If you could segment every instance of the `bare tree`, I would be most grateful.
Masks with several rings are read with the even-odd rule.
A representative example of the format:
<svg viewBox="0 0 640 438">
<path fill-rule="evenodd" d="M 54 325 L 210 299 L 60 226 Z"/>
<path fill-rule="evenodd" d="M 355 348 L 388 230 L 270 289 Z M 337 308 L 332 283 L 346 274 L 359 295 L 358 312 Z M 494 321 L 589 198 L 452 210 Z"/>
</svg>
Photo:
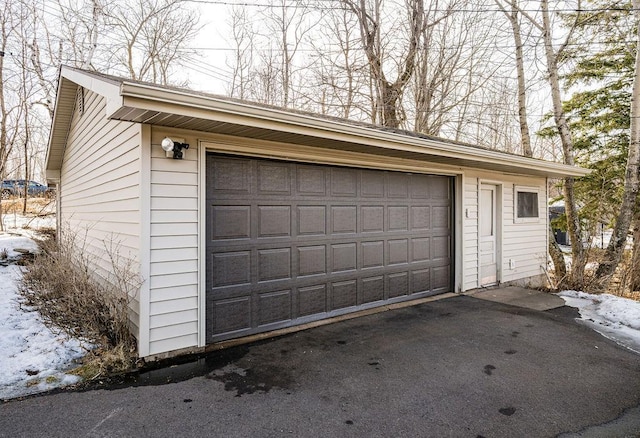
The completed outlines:
<svg viewBox="0 0 640 438">
<path fill-rule="evenodd" d="M 630 291 L 636 291 L 640 290 L 640 207 L 636 204 L 632 229 L 633 241 L 633 246 L 631 262 L 630 283 Z"/>
<path fill-rule="evenodd" d="M 549 0 L 540 0 L 540 20 L 512 2 L 510 6 L 517 9 L 533 26 L 539 30 L 542 36 L 553 110 L 553 118 L 562 146 L 565 164 L 571 165 L 575 164 L 573 139 L 562 102 L 562 95 L 560 83 L 560 63 L 567 47 L 581 19 L 581 0 L 578 0 L 576 8 L 577 12 L 574 16 L 572 22 L 568 24 L 563 41 L 556 47 L 554 43 L 553 27 L 549 9 Z M 582 232 L 576 204 L 575 189 L 575 181 L 573 177 L 566 177 L 564 183 L 565 213 L 567 217 L 567 230 L 572 244 L 572 269 L 568 278 L 569 284 L 575 287 L 581 287 L 584 283 L 584 273 L 586 262 L 586 253 L 582 240 Z"/>
<path fill-rule="evenodd" d="M 429 8 L 425 12 L 428 21 L 438 21 L 437 25 L 425 27 L 420 37 L 420 49 L 417 56 L 414 78 L 409 90 L 413 97 L 414 108 L 408 108 L 407 113 L 415 112 L 413 129 L 419 132 L 461 140 L 469 136 L 468 122 L 467 118 L 473 106 L 484 106 L 484 96 L 495 97 L 482 91 L 496 82 L 500 86 L 500 81 L 495 81 L 494 77 L 501 67 L 502 62 L 494 57 L 492 51 L 495 30 L 493 17 L 485 17 L 475 11 L 463 10 L 438 19 L 437 12 Z M 447 6 L 456 10 L 460 4 L 455 0 Z M 496 126 L 496 131 L 506 124 L 501 121 Z M 478 114 L 486 113 L 486 108 L 482 109 Z M 493 141 L 489 146 L 496 147 Z M 499 97 L 503 97 L 502 90 Z"/>
<path fill-rule="evenodd" d="M 229 87 L 229 94 L 240 99 L 245 99 L 249 98 L 249 85 L 251 81 L 254 64 L 255 31 L 247 12 L 246 8 L 234 6 L 231 10 L 231 15 L 230 22 L 232 34 L 232 38 L 231 42 L 234 47 L 234 55 L 230 65 L 232 69 L 232 81 Z"/>
<path fill-rule="evenodd" d="M 358 20 L 361 36 L 362 46 L 368 60 L 372 80 L 375 86 L 376 96 L 376 110 L 378 120 L 373 121 L 392 128 L 399 128 L 403 120 L 402 109 L 402 99 L 404 91 L 414 72 L 419 45 L 420 37 L 426 26 L 436 23 L 425 23 L 425 15 L 424 0 L 407 0 L 405 13 L 407 26 L 406 47 L 397 51 L 386 50 L 381 29 L 385 18 L 382 8 L 383 0 L 375 0 L 371 2 L 364 0 L 341 0 L 346 7 L 353 13 Z M 385 64 L 391 61 L 395 63 L 397 70 L 395 79 L 389 79 L 385 69 Z M 399 53 L 395 59 L 389 60 L 390 52 Z M 435 2 L 434 7 L 439 4 Z"/>
<path fill-rule="evenodd" d="M 281 0 L 271 0 L 268 7 L 262 13 L 264 20 L 264 26 L 269 33 L 268 37 L 273 43 L 273 48 L 277 51 L 279 60 L 277 69 L 279 78 L 281 98 L 279 104 L 286 108 L 292 105 L 297 88 L 294 84 L 294 77 L 297 69 L 294 65 L 294 61 L 306 36 L 314 28 L 314 23 L 308 19 L 312 11 L 303 1 Z"/>
<path fill-rule="evenodd" d="M 280 73 L 278 67 L 278 51 L 272 48 L 262 50 L 259 56 L 259 62 L 253 73 L 255 80 L 251 85 L 251 96 L 256 100 L 263 103 L 274 105 L 279 105 L 281 101 L 281 90 L 279 83 Z"/>
<path fill-rule="evenodd" d="M 321 90 L 318 101 L 316 89 L 308 88 L 305 97 L 312 107 L 320 108 L 322 114 L 335 115 L 344 118 L 353 118 L 371 120 L 371 102 L 368 91 L 368 71 L 367 62 L 359 49 L 358 22 L 351 12 L 343 7 L 336 7 L 325 13 L 316 38 L 311 38 L 310 43 L 314 50 L 313 56 L 314 60 L 307 68 L 315 75 L 315 82 Z"/>
<path fill-rule="evenodd" d="M 16 82 L 16 74 L 15 70 L 9 69 L 5 63 L 5 57 L 9 56 L 11 48 L 8 43 L 15 34 L 16 21 L 13 14 L 14 5 L 12 0 L 6 0 L 0 7 L 0 121 L 0 179 L 4 179 L 6 175 L 8 159 L 11 154 L 13 148 L 15 136 L 17 132 L 17 121 L 21 119 L 20 112 L 20 107 L 10 100 L 8 94 L 12 91 L 10 87 L 10 83 Z M 4 230 L 4 224 L 2 220 L 2 203 L 0 199 L 0 230 Z"/>
<path fill-rule="evenodd" d="M 516 0 L 509 0 L 504 2 L 500 0 L 493 0 L 507 18 L 511 26 L 514 43 L 514 47 L 515 63 L 517 75 L 518 103 L 518 117 L 523 155 L 529 157 L 533 157 L 530 132 L 528 123 L 527 102 L 526 83 L 524 61 L 524 51 L 521 18 Z M 566 263 L 561 250 L 556 240 L 550 223 L 549 222 L 548 237 L 548 251 L 553 262 L 555 274 L 558 281 L 564 281 L 567 273 Z"/>
<path fill-rule="evenodd" d="M 109 27 L 111 35 L 105 37 L 110 39 L 111 53 L 100 53 L 108 64 L 110 70 L 124 69 L 129 77 L 136 80 L 150 81 L 155 83 L 168 84 L 172 82 L 172 75 L 182 62 L 190 61 L 194 54 L 185 49 L 186 44 L 194 37 L 198 29 L 198 17 L 195 11 L 184 8 L 182 2 L 175 0 L 137 0 L 129 1 L 119 0 L 104 4 L 101 9 L 104 16 L 105 25 Z"/>
<path fill-rule="evenodd" d="M 521 135 L 521 142 L 524 156 L 532 157 L 533 153 L 531 145 L 530 134 L 527 117 L 526 81 L 525 77 L 524 66 L 522 27 L 520 23 L 520 15 L 515 0 L 508 1 L 504 3 L 500 0 L 494 0 L 500 9 L 507 18 L 511 26 L 514 40 L 515 60 L 517 74 L 518 92 L 518 109 L 519 123 Z"/>
</svg>

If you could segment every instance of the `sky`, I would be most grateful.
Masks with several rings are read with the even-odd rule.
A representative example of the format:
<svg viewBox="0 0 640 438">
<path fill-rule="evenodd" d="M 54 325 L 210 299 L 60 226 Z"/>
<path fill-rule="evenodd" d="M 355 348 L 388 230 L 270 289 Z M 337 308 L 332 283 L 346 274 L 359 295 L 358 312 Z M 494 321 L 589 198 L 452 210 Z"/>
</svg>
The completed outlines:
<svg viewBox="0 0 640 438">
<path fill-rule="evenodd" d="M 186 75 L 192 89 L 215 94 L 225 95 L 227 85 L 230 80 L 230 71 L 227 65 L 227 58 L 231 53 L 231 46 L 225 37 L 228 27 L 228 16 L 229 6 L 225 4 L 199 4 L 195 7 L 200 11 L 201 20 L 199 24 L 203 27 L 191 45 L 199 51 L 199 65 L 192 65 Z"/>
</svg>

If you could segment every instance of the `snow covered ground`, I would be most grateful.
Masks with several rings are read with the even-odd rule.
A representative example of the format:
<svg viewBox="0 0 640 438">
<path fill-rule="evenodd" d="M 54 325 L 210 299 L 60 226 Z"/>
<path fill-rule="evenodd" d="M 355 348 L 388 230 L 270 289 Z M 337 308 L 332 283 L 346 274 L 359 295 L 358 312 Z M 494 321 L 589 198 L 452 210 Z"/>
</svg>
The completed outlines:
<svg viewBox="0 0 640 438">
<path fill-rule="evenodd" d="M 22 298 L 18 291 L 18 285 L 22 275 L 23 268 L 13 263 L 0 263 L 0 400 L 31 394 L 70 384 L 76 383 L 79 378 L 65 372 L 76 365 L 76 361 L 86 354 L 91 345 L 82 340 L 70 338 L 59 330 L 48 328 L 38 313 L 22 303 Z M 32 238 L 40 227 L 51 227 L 54 223 L 54 218 L 50 216 L 32 219 L 8 213 L 3 219 L 8 232 L 0 233 L 0 259 L 11 260 L 18 258 L 24 250 L 32 252 L 37 251 L 37 246 Z"/>
<path fill-rule="evenodd" d="M 595 295 L 576 291 L 563 291 L 557 294 L 565 300 L 566 305 L 578 308 L 582 319 L 586 324 L 606 337 L 635 352 L 640 354 L 640 302 L 608 294 Z"/>
</svg>

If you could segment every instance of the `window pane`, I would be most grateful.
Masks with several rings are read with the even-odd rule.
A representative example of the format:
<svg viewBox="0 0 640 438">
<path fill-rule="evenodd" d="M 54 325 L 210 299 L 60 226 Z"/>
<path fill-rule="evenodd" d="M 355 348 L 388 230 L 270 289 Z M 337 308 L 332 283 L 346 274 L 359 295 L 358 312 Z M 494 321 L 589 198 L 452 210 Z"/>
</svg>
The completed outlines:
<svg viewBox="0 0 640 438">
<path fill-rule="evenodd" d="M 532 192 L 522 192 L 518 191 L 517 194 L 517 218 L 538 218 L 538 193 Z"/>
<path fill-rule="evenodd" d="M 481 237 L 493 236 L 493 224 L 494 222 L 493 217 L 494 207 L 493 190 L 488 190 L 482 189 L 481 194 L 481 218 L 480 222 L 481 226 Z"/>
</svg>

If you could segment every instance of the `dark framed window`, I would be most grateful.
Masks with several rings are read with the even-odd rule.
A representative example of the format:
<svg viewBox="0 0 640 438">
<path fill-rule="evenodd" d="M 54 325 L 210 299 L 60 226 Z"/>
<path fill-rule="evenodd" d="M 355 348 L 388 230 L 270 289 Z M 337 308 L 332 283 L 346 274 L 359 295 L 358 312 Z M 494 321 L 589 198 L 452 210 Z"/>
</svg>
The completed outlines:
<svg viewBox="0 0 640 438">
<path fill-rule="evenodd" d="M 538 191 L 530 189 L 516 188 L 516 219 L 539 219 L 539 208 Z"/>
</svg>

